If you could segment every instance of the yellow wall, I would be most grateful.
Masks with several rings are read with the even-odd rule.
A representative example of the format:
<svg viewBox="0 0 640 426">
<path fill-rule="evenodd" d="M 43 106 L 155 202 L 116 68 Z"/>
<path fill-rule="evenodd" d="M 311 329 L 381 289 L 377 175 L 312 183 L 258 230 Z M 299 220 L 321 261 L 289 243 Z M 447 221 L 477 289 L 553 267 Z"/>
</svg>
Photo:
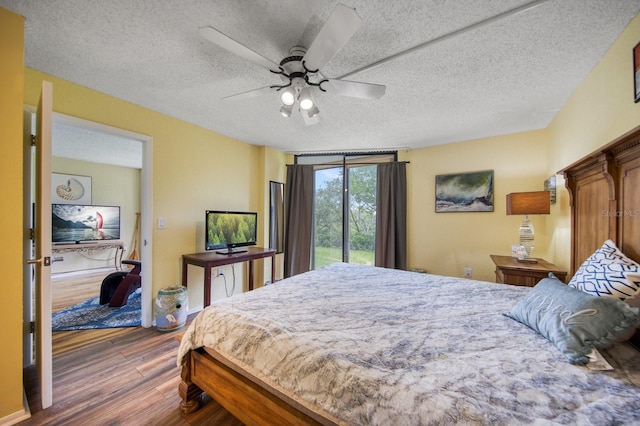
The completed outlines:
<svg viewBox="0 0 640 426">
<path fill-rule="evenodd" d="M 566 103 L 549 126 L 550 144 L 547 173 L 555 173 L 634 128 L 640 125 L 640 104 L 633 101 L 634 87 L 633 82 L 632 49 L 640 40 L 640 13 L 630 23 L 622 34 Z M 556 264 L 568 270 L 570 263 L 570 209 L 568 195 L 562 176 L 558 176 L 558 203 L 553 207 L 547 223 L 548 228 L 554 230 L 549 249 Z"/>
<path fill-rule="evenodd" d="M 0 98 L 0 174 L 3 185 L 3 201 L 0 205 L 0 233 L 2 240 L 0 247 L 0 269 L 2 273 L 2 291 L 3 297 L 2 320 L 2 335 L 3 347 L 0 353 L 0 363 L 2 370 L 0 385 L 0 420 L 23 414 L 22 355 L 22 331 L 23 303 L 22 299 L 23 249 L 23 230 L 22 225 L 23 215 L 22 196 L 23 188 L 22 112 L 24 77 L 23 67 L 24 59 L 24 21 L 22 17 L 0 8 Z"/>
<path fill-rule="evenodd" d="M 511 192 L 542 190 L 544 180 L 592 151 L 640 125 L 640 104 L 633 101 L 632 47 L 640 41 L 640 14 L 631 21 L 623 33 L 562 108 L 547 129 L 415 150 L 403 154 L 403 158 L 412 161 L 408 168 L 409 203 L 408 220 L 408 265 L 412 268 L 422 268 L 437 274 L 463 277 L 465 267 L 472 267 L 474 279 L 495 281 L 494 266 L 488 254 L 510 254 L 510 245 L 517 242 L 519 224 L 523 218 L 505 215 L 505 195 Z M 495 208 L 493 213 L 435 213 L 434 197 L 435 175 L 491 169 L 495 171 Z M 536 230 L 534 257 L 542 257 L 569 271 L 570 259 L 570 207 L 562 175 L 557 175 L 557 203 L 551 206 L 551 215 L 531 218 Z"/>
<path fill-rule="evenodd" d="M 53 109 L 57 112 L 153 137 L 153 295 L 162 287 L 180 284 L 181 280 L 181 254 L 203 251 L 204 213 L 205 209 L 247 210 L 258 211 L 262 222 L 265 217 L 263 209 L 263 148 L 244 143 L 167 116 L 48 75 L 26 68 L 24 103 L 36 104 L 38 95 L 38 88 L 42 80 L 53 81 Z M 189 307 L 201 306 L 203 302 L 202 272 L 190 267 L 189 276 Z M 214 283 L 213 298 L 224 297 L 223 283 Z M 159 229 L 155 226 L 158 217 L 167 218 L 167 229 Z M 242 271 L 235 269 L 239 274 L 236 292 L 242 291 Z"/>
<path fill-rule="evenodd" d="M 544 181 L 547 177 L 547 132 L 542 130 L 445 145 L 409 151 L 405 156 L 410 162 L 407 169 L 408 191 L 408 262 L 409 268 L 420 268 L 436 274 L 463 277 L 465 267 L 472 267 L 472 278 L 491 281 L 495 280 L 494 267 L 489 254 L 510 255 L 511 245 L 518 242 L 518 228 L 524 217 L 506 215 L 505 199 L 507 193 L 543 190 Z M 435 213 L 435 175 L 478 171 L 494 170 L 494 212 L 479 212 Z M 530 216 L 536 232 L 534 256 L 546 258 L 546 234 L 544 216 Z"/>
</svg>

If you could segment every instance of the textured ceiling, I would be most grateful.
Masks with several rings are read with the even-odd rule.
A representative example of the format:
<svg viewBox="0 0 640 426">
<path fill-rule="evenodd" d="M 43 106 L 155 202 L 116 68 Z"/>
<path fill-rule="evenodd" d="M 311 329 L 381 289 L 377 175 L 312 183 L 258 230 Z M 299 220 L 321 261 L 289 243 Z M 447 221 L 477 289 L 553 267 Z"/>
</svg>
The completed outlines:
<svg viewBox="0 0 640 426">
<path fill-rule="evenodd" d="M 52 130 L 52 154 L 56 157 L 68 158 L 90 162 L 95 162 L 125 167 L 142 169 L 142 142 L 140 141 L 111 134 L 100 131 L 58 121 L 54 119 Z"/>
<path fill-rule="evenodd" d="M 275 93 L 252 99 L 224 100 L 220 98 L 280 82 L 278 76 L 199 37 L 198 28 L 209 25 L 276 63 L 280 61 L 294 45 L 309 46 L 335 6 L 337 1 L 301 0 L 156 0 L 0 0 L 0 6 L 25 16 L 25 62 L 27 66 L 249 143 L 270 146 L 286 152 L 307 152 L 404 148 L 415 148 L 546 127 L 580 82 L 584 79 L 640 9 L 640 0 L 554 0 L 533 2 L 535 7 L 497 19 L 490 19 L 532 2 L 523 0 L 341 0 L 345 5 L 355 8 L 363 24 L 341 51 L 320 71 L 328 78 L 339 78 L 368 65 L 426 43 L 424 48 L 413 50 L 379 66 L 350 75 L 347 79 L 386 85 L 386 96 L 374 101 L 320 94 L 315 95 L 320 111 L 320 123 L 307 127 L 296 111 L 289 120 L 279 116 L 279 100 Z M 429 43 L 453 32 L 453 36 Z M 488 20 L 486 25 L 473 25 Z"/>
</svg>

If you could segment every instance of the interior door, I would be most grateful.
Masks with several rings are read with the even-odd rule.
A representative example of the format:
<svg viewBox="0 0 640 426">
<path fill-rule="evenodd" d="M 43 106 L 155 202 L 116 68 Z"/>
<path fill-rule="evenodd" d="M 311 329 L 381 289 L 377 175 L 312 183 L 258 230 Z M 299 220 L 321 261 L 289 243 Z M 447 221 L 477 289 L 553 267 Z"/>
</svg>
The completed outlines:
<svg viewBox="0 0 640 426">
<path fill-rule="evenodd" d="M 41 405 L 43 409 L 52 405 L 52 395 L 53 391 L 52 374 L 51 292 L 51 159 L 52 127 L 52 83 L 43 81 L 41 96 L 36 115 L 35 169 L 30 175 L 35 178 L 35 197 L 33 201 L 34 223 L 33 239 L 35 248 L 35 258 L 26 260 L 28 264 L 32 264 L 34 268 L 35 298 L 34 318 L 35 324 L 35 342 L 36 354 L 35 359 L 39 377 Z"/>
</svg>

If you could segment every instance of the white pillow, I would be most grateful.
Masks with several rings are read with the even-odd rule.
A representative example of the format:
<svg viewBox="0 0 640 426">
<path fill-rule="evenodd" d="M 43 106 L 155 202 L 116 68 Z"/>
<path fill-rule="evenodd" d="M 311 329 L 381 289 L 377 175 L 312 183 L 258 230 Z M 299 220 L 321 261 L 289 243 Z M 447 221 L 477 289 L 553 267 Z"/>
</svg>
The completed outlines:
<svg viewBox="0 0 640 426">
<path fill-rule="evenodd" d="M 569 282 L 570 286 L 596 296 L 613 298 L 624 301 L 633 306 L 640 306 L 640 265 L 623 254 L 611 239 L 607 241 L 583 263 Z"/>
</svg>

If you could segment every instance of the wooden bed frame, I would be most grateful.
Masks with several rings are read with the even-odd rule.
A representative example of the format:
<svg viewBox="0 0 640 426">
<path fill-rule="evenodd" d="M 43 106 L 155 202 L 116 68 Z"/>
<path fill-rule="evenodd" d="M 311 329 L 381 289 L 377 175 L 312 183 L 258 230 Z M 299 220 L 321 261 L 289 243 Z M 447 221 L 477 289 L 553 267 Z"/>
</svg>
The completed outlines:
<svg viewBox="0 0 640 426">
<path fill-rule="evenodd" d="M 200 408 L 202 393 L 205 392 L 246 425 L 347 425 L 327 412 L 320 411 L 301 401 L 291 398 L 235 365 L 221 354 L 210 348 L 190 351 L 187 361 L 182 367 L 181 380 L 178 391 L 182 400 L 180 406 L 183 413 L 190 413 Z"/>
<path fill-rule="evenodd" d="M 571 252 L 571 274 L 575 272 L 582 262 L 608 239 L 613 240 L 624 253 L 640 263 L 640 126 L 559 172 L 564 175 L 570 196 L 572 237 Z M 217 401 L 239 420 L 248 425 L 293 424 L 311 424 L 334 425 L 345 423 L 325 412 L 319 411 L 301 401 L 290 398 L 259 379 L 247 373 L 210 348 L 191 351 L 182 369 L 179 391 L 182 412 L 188 413 L 197 410 L 200 406 L 202 392 L 206 393 Z M 640 345 L 640 333 L 636 333 L 631 344 Z"/>
</svg>

